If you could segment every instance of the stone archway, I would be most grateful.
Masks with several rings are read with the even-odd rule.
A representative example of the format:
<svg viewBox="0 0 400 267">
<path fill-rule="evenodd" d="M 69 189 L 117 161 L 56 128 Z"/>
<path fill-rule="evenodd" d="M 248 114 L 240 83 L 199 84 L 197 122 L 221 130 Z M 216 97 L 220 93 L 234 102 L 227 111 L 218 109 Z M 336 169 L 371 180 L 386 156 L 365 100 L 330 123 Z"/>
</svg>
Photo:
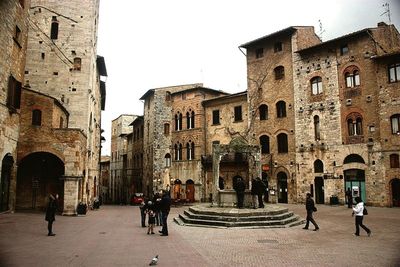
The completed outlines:
<svg viewBox="0 0 400 267">
<path fill-rule="evenodd" d="M 12 156 L 8 152 L 4 157 L 2 161 L 1 169 L 0 184 L 0 212 L 5 211 L 9 209 L 9 200 L 10 184 L 12 169 L 14 164 L 14 160 Z"/>
<path fill-rule="evenodd" d="M 64 164 L 58 157 L 53 154 L 46 152 L 35 152 L 24 157 L 19 163 L 17 179 L 16 209 L 29 209 L 44 210 L 46 206 L 47 200 L 49 194 L 59 194 L 59 210 L 63 210 L 64 196 L 64 181 L 61 179 L 64 174 L 65 169 Z"/>
</svg>

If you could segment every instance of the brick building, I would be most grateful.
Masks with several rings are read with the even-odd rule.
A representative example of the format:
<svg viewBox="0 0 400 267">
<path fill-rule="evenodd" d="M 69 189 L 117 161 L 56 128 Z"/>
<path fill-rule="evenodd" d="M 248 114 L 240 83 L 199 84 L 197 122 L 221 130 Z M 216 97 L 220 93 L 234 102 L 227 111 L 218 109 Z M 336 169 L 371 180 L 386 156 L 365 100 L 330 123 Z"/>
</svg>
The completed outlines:
<svg viewBox="0 0 400 267">
<path fill-rule="evenodd" d="M 0 212 L 15 208 L 16 181 L 17 165 L 17 148 L 20 126 L 20 100 L 22 87 L 24 79 L 24 73 L 26 54 L 28 30 L 28 21 L 29 1 L 9 0 L 0 1 L 0 104 L 0 174 Z"/>
</svg>

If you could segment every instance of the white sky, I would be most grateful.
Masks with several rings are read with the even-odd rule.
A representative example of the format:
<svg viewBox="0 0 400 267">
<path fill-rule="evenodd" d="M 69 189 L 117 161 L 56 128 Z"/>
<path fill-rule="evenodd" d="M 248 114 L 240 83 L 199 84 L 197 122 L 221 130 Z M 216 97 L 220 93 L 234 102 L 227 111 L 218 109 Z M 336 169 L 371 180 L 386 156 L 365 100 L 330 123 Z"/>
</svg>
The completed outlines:
<svg viewBox="0 0 400 267">
<path fill-rule="evenodd" d="M 105 57 L 108 76 L 107 81 L 106 110 L 102 112 L 102 128 L 106 131 L 102 134 L 106 139 L 102 149 L 102 155 L 110 155 L 111 121 L 122 114 L 143 115 L 143 104 L 139 99 L 146 91 L 153 88 L 201 82 L 207 87 L 233 93 L 246 90 L 246 58 L 237 47 L 242 44 L 291 26 L 314 26 L 316 33 L 320 32 L 319 19 L 322 23 L 323 31 L 322 37 L 324 41 L 366 28 L 375 27 L 379 21 L 389 22 L 388 15 L 380 15 L 385 12 L 383 3 L 390 3 L 391 21 L 400 31 L 400 0 L 337 0 L 333 1 L 315 0 L 281 0 L 277 1 L 255 0 L 240 1 L 236 0 L 145 0 L 141 1 L 123 0 L 101 0 L 100 7 L 98 46 L 98 54 Z"/>
</svg>

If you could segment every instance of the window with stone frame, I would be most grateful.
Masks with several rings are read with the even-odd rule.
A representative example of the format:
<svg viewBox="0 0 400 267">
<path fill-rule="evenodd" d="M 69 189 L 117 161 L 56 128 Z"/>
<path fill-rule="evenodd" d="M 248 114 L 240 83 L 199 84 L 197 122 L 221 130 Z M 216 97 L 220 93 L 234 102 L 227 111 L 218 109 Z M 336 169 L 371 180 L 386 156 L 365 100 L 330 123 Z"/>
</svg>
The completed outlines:
<svg viewBox="0 0 400 267">
<path fill-rule="evenodd" d="M 186 113 L 187 129 L 191 129 L 195 128 L 194 124 L 195 120 L 194 121 L 195 115 L 194 111 L 192 111 L 191 109 Z"/>
<path fill-rule="evenodd" d="M 182 113 L 181 113 L 178 111 L 175 115 L 175 131 L 178 131 L 182 130 Z"/>
<path fill-rule="evenodd" d="M 235 106 L 234 109 L 234 120 L 235 122 L 242 121 L 242 106 Z"/>
<path fill-rule="evenodd" d="M 346 88 L 353 88 L 359 86 L 360 86 L 360 74 L 359 69 L 355 66 L 350 66 L 345 69 L 344 73 Z"/>
<path fill-rule="evenodd" d="M 82 61 L 81 58 L 77 57 L 75 59 L 74 57 L 73 64 L 74 62 L 73 66 L 73 70 L 75 70 L 80 71 L 81 69 L 81 65 Z"/>
<path fill-rule="evenodd" d="M 268 118 L 268 106 L 265 104 L 263 104 L 259 106 L 259 114 L 260 120 L 267 120 Z"/>
<path fill-rule="evenodd" d="M 389 81 L 390 83 L 399 82 L 400 80 L 400 63 L 396 63 L 389 65 L 388 68 Z"/>
<path fill-rule="evenodd" d="M 263 135 L 259 138 L 261 149 L 261 153 L 264 154 L 270 154 L 270 141 L 268 136 L 267 135 Z"/>
<path fill-rule="evenodd" d="M 11 110 L 15 110 L 20 108 L 20 104 L 21 94 L 22 84 L 11 75 L 9 77 L 8 86 L 7 99 L 6 103 L 7 107 Z"/>
<path fill-rule="evenodd" d="M 220 111 L 218 110 L 213 110 L 212 113 L 212 125 L 216 125 L 220 124 Z"/>
<path fill-rule="evenodd" d="M 286 103 L 283 101 L 278 101 L 276 104 L 277 118 L 282 118 L 286 117 Z"/>
<path fill-rule="evenodd" d="M 395 114 L 390 117 L 391 125 L 392 134 L 395 134 L 400 135 L 400 114 Z"/>
<path fill-rule="evenodd" d="M 274 45 L 274 51 L 275 53 L 279 52 L 283 50 L 283 46 L 282 42 L 276 42 Z"/>
<path fill-rule="evenodd" d="M 171 156 L 168 152 L 165 156 L 165 167 L 171 167 Z"/>
<path fill-rule="evenodd" d="M 388 157 L 390 157 L 390 168 L 400 168 L 399 157 L 399 155 L 397 154 L 392 154 Z"/>
<path fill-rule="evenodd" d="M 187 141 L 186 148 L 186 153 L 187 151 L 186 156 L 187 160 L 193 160 L 195 155 L 194 152 L 195 148 L 194 141 L 193 143 L 190 139 L 188 143 Z"/>
<path fill-rule="evenodd" d="M 283 79 L 284 77 L 284 68 L 283 66 L 279 66 L 275 68 L 274 71 L 275 76 L 275 80 Z"/>
<path fill-rule="evenodd" d="M 264 54 L 264 49 L 262 48 L 257 48 L 255 52 L 256 58 L 257 59 L 262 58 Z"/>
<path fill-rule="evenodd" d="M 278 149 L 278 153 L 288 153 L 288 139 L 287 134 L 283 133 L 279 133 L 281 134 L 278 134 L 277 139 Z"/>
<path fill-rule="evenodd" d="M 175 152 L 174 150 L 175 154 L 175 160 L 182 160 L 182 144 L 178 142 L 179 143 L 175 144 L 174 148 Z"/>
<path fill-rule="evenodd" d="M 41 110 L 37 109 L 36 109 L 32 111 L 32 125 L 37 126 L 41 126 L 41 122 L 42 114 Z"/>
<path fill-rule="evenodd" d="M 349 51 L 348 45 L 346 44 L 345 44 L 341 46 L 340 49 L 340 54 L 343 55 L 347 54 Z"/>
<path fill-rule="evenodd" d="M 56 16 L 52 16 L 51 28 L 50 37 L 53 40 L 58 39 L 58 35 L 59 23 Z"/>
<path fill-rule="evenodd" d="M 352 113 L 347 116 L 346 121 L 347 121 L 348 133 L 349 136 L 359 136 L 363 135 L 362 124 L 362 116 L 358 113 Z"/>
<path fill-rule="evenodd" d="M 311 84 L 311 89 L 312 95 L 317 95 L 322 94 L 323 90 L 322 83 L 322 78 L 319 76 L 315 77 L 313 77 L 310 82 Z"/>
<path fill-rule="evenodd" d="M 170 133 L 170 124 L 168 123 L 164 123 L 164 135 L 168 136 Z"/>
<path fill-rule="evenodd" d="M 320 121 L 319 116 L 315 115 L 313 119 L 314 119 L 314 137 L 316 141 L 319 141 L 320 139 Z"/>
</svg>

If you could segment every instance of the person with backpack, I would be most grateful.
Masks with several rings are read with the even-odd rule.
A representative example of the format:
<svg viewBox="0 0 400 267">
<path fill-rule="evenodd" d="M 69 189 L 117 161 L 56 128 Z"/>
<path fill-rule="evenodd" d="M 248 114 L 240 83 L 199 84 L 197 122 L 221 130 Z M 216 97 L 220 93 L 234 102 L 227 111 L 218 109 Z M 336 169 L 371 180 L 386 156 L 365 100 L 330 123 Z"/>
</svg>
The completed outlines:
<svg viewBox="0 0 400 267">
<path fill-rule="evenodd" d="M 359 236 L 360 234 L 360 226 L 366 231 L 368 236 L 372 235 L 371 234 L 371 230 L 363 224 L 363 219 L 364 215 L 368 215 L 367 214 L 364 204 L 361 199 L 360 197 L 356 197 L 355 200 L 356 204 L 354 208 L 353 206 L 353 211 L 352 216 L 356 215 L 355 216 L 355 221 L 356 231 L 354 234 L 355 236 Z"/>
</svg>

